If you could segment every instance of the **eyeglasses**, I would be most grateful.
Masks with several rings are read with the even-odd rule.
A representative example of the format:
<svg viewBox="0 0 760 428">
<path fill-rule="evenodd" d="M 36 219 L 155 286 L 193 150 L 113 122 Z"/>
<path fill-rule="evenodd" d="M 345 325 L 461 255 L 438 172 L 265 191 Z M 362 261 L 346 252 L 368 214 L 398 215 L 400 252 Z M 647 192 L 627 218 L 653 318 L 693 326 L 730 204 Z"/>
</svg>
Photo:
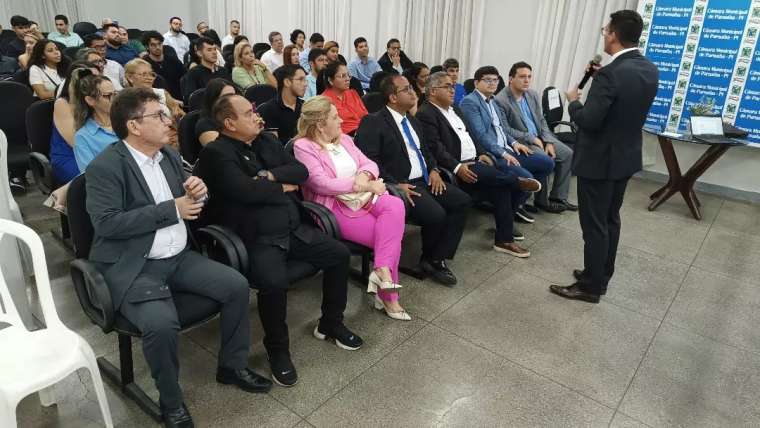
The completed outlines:
<svg viewBox="0 0 760 428">
<path fill-rule="evenodd" d="M 304 77 L 296 78 L 291 78 L 290 80 L 294 81 L 303 82 L 307 79 L 306 78 L 304 75 Z"/>
<path fill-rule="evenodd" d="M 415 92 L 414 91 L 412 86 L 411 85 L 407 85 L 407 86 L 401 88 L 396 91 L 396 94 L 404 92 L 411 93 Z"/>
<path fill-rule="evenodd" d="M 480 80 L 487 84 L 496 84 L 500 81 L 497 79 L 489 78 L 485 78 Z"/>
<path fill-rule="evenodd" d="M 342 74 L 336 74 L 335 77 L 339 79 L 346 79 L 350 77 L 349 74 L 344 73 Z"/>
<path fill-rule="evenodd" d="M 604 28 L 603 26 L 600 30 L 601 35 L 603 35 L 603 36 L 609 33 L 608 32 L 606 25 Z"/>
<path fill-rule="evenodd" d="M 135 76 L 142 78 L 156 78 L 156 73 L 154 72 L 149 72 L 147 73 L 135 73 Z"/>
<path fill-rule="evenodd" d="M 434 89 L 445 89 L 449 91 L 455 91 L 455 86 L 450 84 L 446 84 L 448 85 L 436 86 L 431 87 Z"/>
<path fill-rule="evenodd" d="M 155 113 L 147 114 L 140 116 L 133 117 L 132 120 L 137 120 L 149 117 L 157 117 L 161 122 L 171 121 L 171 116 L 163 110 L 161 110 Z"/>
<path fill-rule="evenodd" d="M 113 97 L 115 94 L 115 92 L 110 92 L 112 93 L 102 93 L 100 94 L 100 98 L 107 99 L 105 100 L 111 101 Z"/>
</svg>

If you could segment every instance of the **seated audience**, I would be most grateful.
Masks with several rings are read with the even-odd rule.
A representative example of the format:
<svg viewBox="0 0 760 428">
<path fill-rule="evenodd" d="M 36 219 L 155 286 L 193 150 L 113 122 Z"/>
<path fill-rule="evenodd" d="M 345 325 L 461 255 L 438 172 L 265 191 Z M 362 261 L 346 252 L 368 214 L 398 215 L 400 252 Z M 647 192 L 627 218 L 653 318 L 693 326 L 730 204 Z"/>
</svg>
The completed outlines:
<svg viewBox="0 0 760 428">
<path fill-rule="evenodd" d="M 43 39 L 42 33 L 30 31 L 23 35 L 24 49 L 24 53 L 18 56 L 18 60 L 19 66 L 22 70 L 27 70 L 30 65 L 29 63 L 32 56 L 32 52 L 34 48 L 39 41 Z"/>
<path fill-rule="evenodd" d="M 300 65 L 299 58 L 300 53 L 295 45 L 287 45 L 283 50 L 283 65 L 292 65 L 290 64 Z"/>
<path fill-rule="evenodd" d="M 296 135 L 298 119 L 301 115 L 303 102 L 302 98 L 306 89 L 306 75 L 300 65 L 287 65 L 279 68 L 276 73 L 278 92 L 277 97 L 257 107 L 257 112 L 265 122 L 265 129 L 275 131 L 280 141 L 285 144 Z"/>
<path fill-rule="evenodd" d="M 218 78 L 230 79 L 224 68 L 218 66 L 217 62 L 219 54 L 217 47 L 211 39 L 204 36 L 196 40 L 195 51 L 200 60 L 200 64 L 190 69 L 187 73 L 185 85 L 185 91 L 183 95 L 184 100 L 188 100 L 190 95 L 196 90 L 205 87 L 211 79 Z M 208 29 L 207 33 L 213 31 Z"/>
<path fill-rule="evenodd" d="M 134 50 L 139 56 L 146 51 L 146 47 L 138 40 L 130 40 L 128 33 L 127 28 L 123 26 L 119 26 L 118 28 L 121 41 L 123 46 L 128 47 Z"/>
<path fill-rule="evenodd" d="M 351 138 L 340 131 L 341 120 L 335 107 L 327 97 L 317 96 L 306 102 L 298 125 L 299 133 L 294 149 L 296 158 L 307 167 L 309 174 L 303 189 L 304 198 L 325 206 L 334 213 L 343 238 L 374 249 L 374 269 L 369 278 L 368 292 L 375 293 L 375 307 L 386 312 L 389 318 L 408 321 L 412 319 L 398 303 L 398 267 L 405 224 L 405 210 L 403 201 L 387 193 L 376 164 L 357 149 Z"/>
<path fill-rule="evenodd" d="M 367 41 L 364 37 L 359 37 L 354 40 L 354 44 L 357 57 L 348 64 L 348 69 L 351 76 L 359 80 L 362 86 L 365 90 L 369 89 L 372 76 L 376 73 L 382 70 L 378 62 L 373 58 L 369 56 L 369 49 Z"/>
<path fill-rule="evenodd" d="M 74 60 L 78 61 L 87 62 L 93 64 L 98 68 L 99 74 L 103 74 L 106 62 L 107 61 L 103 60 L 95 49 L 85 47 L 78 50 Z"/>
<path fill-rule="evenodd" d="M 442 67 L 443 71 L 447 73 L 452 82 L 454 82 L 455 86 L 454 101 L 454 105 L 459 105 L 466 94 L 466 92 L 463 84 L 459 82 L 459 63 L 457 59 L 453 58 L 448 58 L 443 62 Z"/>
<path fill-rule="evenodd" d="M 124 82 L 124 71 L 123 66 L 115 61 L 106 58 L 106 51 L 107 51 L 105 39 L 103 37 L 96 34 L 89 34 L 84 39 L 85 47 L 94 49 L 104 63 L 102 74 L 106 77 L 108 77 L 117 92 L 123 88 Z M 89 51 L 80 50 L 79 54 L 89 56 Z M 93 59 L 86 57 L 79 57 L 92 62 Z"/>
<path fill-rule="evenodd" d="M 183 59 L 185 55 L 190 49 L 190 42 L 186 35 L 182 31 L 182 20 L 178 17 L 172 17 L 169 22 L 170 24 L 170 28 L 168 32 L 164 34 L 164 44 L 172 47 L 176 53 L 179 59 Z M 199 30 L 199 34 L 203 35 L 206 33 Z M 205 29 L 208 29 L 207 25 Z"/>
<path fill-rule="evenodd" d="M 296 46 L 300 54 L 304 49 L 305 38 L 305 34 L 301 29 L 296 29 L 291 32 L 289 39 L 292 44 Z"/>
<path fill-rule="evenodd" d="M 225 79 L 215 78 L 209 82 L 204 95 L 203 103 L 200 117 L 195 127 L 195 134 L 198 138 L 198 140 L 203 146 L 217 139 L 219 135 L 219 127 L 212 115 L 212 109 L 214 104 L 221 96 L 228 95 L 233 95 L 237 93 L 234 85 Z"/>
<path fill-rule="evenodd" d="M 426 64 L 419 62 L 415 62 L 411 67 L 404 70 L 403 74 L 411 84 L 418 98 L 418 106 L 425 102 L 425 83 L 430 74 L 430 71 Z"/>
<path fill-rule="evenodd" d="M 413 63 L 401 49 L 401 45 L 399 39 L 393 38 L 386 43 L 386 52 L 380 58 L 378 61 L 383 70 L 389 73 L 400 74 L 408 68 L 412 67 Z"/>
<path fill-rule="evenodd" d="M 542 181 L 554 168 L 554 161 L 543 152 L 539 153 L 509 136 L 507 131 L 508 123 L 504 109 L 495 101 L 493 96 L 496 90 L 499 80 L 498 70 L 492 66 L 485 66 L 477 69 L 474 76 L 475 90 L 464 98 L 460 106 L 464 117 L 475 140 L 485 147 L 496 159 L 496 167 L 503 171 L 513 171 L 518 177 L 533 178 Z M 517 211 L 517 220 L 526 223 L 534 223 L 534 218 L 520 206 Z"/>
<path fill-rule="evenodd" d="M 310 70 L 307 75 L 306 79 L 307 83 L 307 88 L 304 97 L 305 100 L 317 95 L 317 80 L 327 66 L 327 57 L 325 51 L 319 48 L 315 48 L 309 51 L 308 59 L 310 64 Z"/>
<path fill-rule="evenodd" d="M 284 64 L 283 59 L 283 50 L 284 46 L 282 33 L 275 31 L 269 33 L 268 38 L 271 48 L 262 55 L 261 60 L 269 69 L 272 72 Z"/>
<path fill-rule="evenodd" d="M 222 48 L 227 45 L 235 43 L 234 42 L 235 37 L 239 36 L 241 31 L 241 26 L 239 20 L 231 20 L 229 27 L 229 32 L 221 41 L 221 46 Z"/>
<path fill-rule="evenodd" d="M 49 33 L 47 38 L 52 41 L 61 43 L 67 47 L 77 47 L 82 45 L 83 41 L 79 35 L 69 30 L 69 23 L 68 18 L 64 15 L 58 14 L 54 19 L 56 30 Z"/>
<path fill-rule="evenodd" d="M 339 44 L 334 41 L 329 41 L 324 44 L 324 50 L 326 54 L 328 65 L 334 62 L 340 62 L 345 65 L 347 65 L 344 58 L 340 55 L 339 50 Z"/>
<path fill-rule="evenodd" d="M 343 321 L 346 304 L 350 253 L 344 245 L 312 226 L 302 223 L 298 203 L 289 193 L 297 191 L 309 176 L 306 168 L 285 151 L 283 145 L 270 134 L 261 132 L 262 125 L 250 102 L 240 95 L 222 96 L 214 105 L 212 113 L 221 130 L 220 137 L 201 151 L 196 169 L 200 177 L 204 179 L 213 197 L 209 199 L 204 220 L 229 227 L 239 235 L 245 244 L 250 258 L 250 279 L 258 288 L 258 309 L 265 335 L 264 342 L 274 381 L 283 386 L 294 386 L 298 380 L 296 370 L 290 357 L 288 328 L 286 323 L 288 278 L 287 265 L 289 260 L 304 261 L 322 270 L 322 316 L 313 330 L 313 335 L 320 340 L 332 339 L 341 349 L 358 350 L 363 344 L 363 340 L 344 325 Z"/>
<path fill-rule="evenodd" d="M 59 86 L 66 77 L 66 72 L 70 62 L 63 56 L 55 42 L 43 39 L 35 45 L 30 58 L 29 77 L 29 82 L 36 96 L 40 99 L 46 99 L 54 97 Z"/>
<path fill-rule="evenodd" d="M 151 66 L 154 72 L 162 77 L 169 92 L 174 99 L 182 99 L 180 84 L 180 80 L 185 73 L 185 69 L 179 59 L 174 55 L 165 54 L 163 47 L 164 37 L 156 31 L 145 31 L 142 37 L 143 44 L 147 47 L 147 54 L 143 59 L 147 61 Z"/>
<path fill-rule="evenodd" d="M 254 56 L 251 45 L 245 42 L 243 42 L 235 46 L 234 59 L 235 66 L 232 71 L 232 81 L 236 84 L 243 90 L 255 85 L 266 84 L 276 87 L 277 83 L 274 76 L 267 66 Z"/>
<path fill-rule="evenodd" d="M 189 248 L 188 221 L 198 217 L 208 196 L 205 184 L 196 176 L 187 177 L 176 152 L 163 148 L 168 140 L 168 119 L 154 92 L 144 89 L 126 89 L 115 98 L 110 115 L 119 140 L 93 161 L 86 173 L 87 209 L 93 224 L 93 242 L 89 257 L 104 277 L 111 294 L 114 308 L 141 331 L 143 352 L 159 394 L 160 409 L 166 426 L 193 426 L 192 418 L 184 402 L 179 382 L 178 345 L 179 321 L 172 297 L 173 292 L 188 292 L 210 298 L 219 304 L 221 329 L 216 378 L 217 383 L 234 385 L 248 392 L 265 393 L 271 388 L 271 382 L 248 369 L 248 354 L 250 350 L 249 291 L 247 279 L 235 270 L 205 257 Z"/>
<path fill-rule="evenodd" d="M 353 136 L 357 129 L 362 118 L 366 116 L 368 112 L 361 99 L 358 93 L 350 87 L 350 78 L 347 67 L 339 62 L 335 62 L 327 66 L 324 72 L 325 86 L 328 88 L 321 94 L 332 100 L 335 105 L 342 120 L 341 126 L 343 133 Z"/>
<path fill-rule="evenodd" d="M 151 65 L 146 61 L 137 57 L 125 65 L 125 79 L 128 87 L 143 88 L 153 90 L 159 98 L 159 102 L 167 108 L 173 120 L 177 121 L 186 114 L 182 108 L 182 103 L 171 96 L 166 89 L 152 88 L 156 78 L 156 74 L 152 69 Z"/>
<path fill-rule="evenodd" d="M 311 49 L 323 49 L 324 45 L 324 37 L 319 33 L 313 33 L 309 39 L 309 48 L 302 50 L 299 56 L 299 62 L 302 67 L 308 72 L 310 72 L 309 53 Z"/>
<path fill-rule="evenodd" d="M 428 95 L 427 100 L 420 108 L 415 116 L 422 124 L 426 141 L 438 165 L 454 172 L 460 187 L 471 195 L 478 193 L 484 196 L 492 205 L 496 229 L 493 246 L 493 250 L 519 257 L 528 257 L 531 253 L 514 242 L 525 238 L 521 233 L 514 230 L 513 220 L 517 208 L 524 199 L 526 191 L 535 191 L 541 188 L 540 183 L 533 179 L 520 178 L 511 171 L 502 171 L 495 168 L 492 160 L 483 146 L 472 138 L 462 118 L 459 109 L 453 104 L 455 91 L 453 82 L 445 72 L 437 72 L 429 77 L 425 87 Z"/>
<path fill-rule="evenodd" d="M 112 84 L 106 76 L 88 75 L 81 78 L 73 83 L 71 98 L 76 132 L 75 136 L 74 153 L 79 171 L 84 172 L 89 163 L 108 146 L 118 139 L 112 129 L 110 118 L 110 108 L 112 99 L 116 93 Z"/>
<path fill-rule="evenodd" d="M 203 36 L 205 33 L 209 28 L 209 26 L 206 21 L 201 21 L 196 25 L 196 29 L 197 31 L 199 36 Z"/>
<path fill-rule="evenodd" d="M 4 55 L 14 58 L 17 58 L 26 51 L 26 44 L 24 37 L 28 31 L 29 33 L 31 22 L 26 18 L 19 15 L 15 15 L 11 17 L 10 22 L 11 27 L 16 36 L 6 44 Z"/>
<path fill-rule="evenodd" d="M 217 52 L 217 56 L 216 65 L 219 67 L 225 67 L 226 61 L 224 60 L 224 56 L 222 51 L 221 40 L 218 35 L 216 31 L 210 28 L 205 34 L 204 38 L 205 37 L 211 40 L 216 48 Z M 230 72 L 228 69 L 227 73 L 230 74 Z"/>
<path fill-rule="evenodd" d="M 462 236 L 471 199 L 466 193 L 454 185 L 445 185 L 435 159 L 429 149 L 420 122 L 408 113 L 416 106 L 417 99 L 410 84 L 403 76 L 395 74 L 385 78 L 380 86 L 387 107 L 364 118 L 356 134 L 356 146 L 378 165 L 380 178 L 386 183 L 395 185 L 404 193 L 407 203 L 407 216 L 422 226 L 422 254 L 420 262 L 421 269 L 439 283 L 451 286 L 457 283 L 457 278 L 447 265 L 446 260 L 453 259 Z"/>
<path fill-rule="evenodd" d="M 105 32 L 106 50 L 106 58 L 115 61 L 123 66 L 128 62 L 138 56 L 138 53 L 130 47 L 123 44 L 123 40 L 120 34 L 118 25 L 114 24 L 107 24 L 104 28 Z"/>
<path fill-rule="evenodd" d="M 509 83 L 504 90 L 500 91 L 494 98 L 505 111 L 507 119 L 507 126 L 506 130 L 510 137 L 522 143 L 538 153 L 544 153 L 554 160 L 554 174 L 553 185 L 550 194 L 548 187 L 548 174 L 542 178 L 542 190 L 535 195 L 534 205 L 538 208 L 551 213 L 557 213 L 567 210 L 577 210 L 577 206 L 567 201 L 571 178 L 571 167 L 573 155 L 573 151 L 553 134 L 549 128 L 543 115 L 541 95 L 530 87 L 532 76 L 532 69 L 530 65 L 524 62 L 518 62 L 511 66 L 509 73 Z"/>
</svg>

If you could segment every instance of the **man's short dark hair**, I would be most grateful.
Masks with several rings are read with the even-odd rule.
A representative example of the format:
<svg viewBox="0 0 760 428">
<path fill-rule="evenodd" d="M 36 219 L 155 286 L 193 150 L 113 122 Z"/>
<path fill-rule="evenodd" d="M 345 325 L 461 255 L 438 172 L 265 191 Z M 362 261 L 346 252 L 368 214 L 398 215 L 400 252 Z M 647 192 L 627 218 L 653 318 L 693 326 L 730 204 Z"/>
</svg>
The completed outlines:
<svg viewBox="0 0 760 428">
<path fill-rule="evenodd" d="M 477 69 L 474 75 L 474 80 L 478 81 L 482 79 L 484 75 L 499 75 L 499 73 L 496 67 L 492 66 L 484 66 Z"/>
<path fill-rule="evenodd" d="M 60 20 L 64 22 L 64 24 L 68 25 L 69 24 L 69 20 L 68 19 L 65 15 L 59 14 L 54 17 L 54 22 Z"/>
<path fill-rule="evenodd" d="M 318 48 L 314 48 L 309 51 L 308 57 L 308 61 L 311 62 L 315 62 L 319 56 L 324 55 L 326 55 L 326 51 L 323 49 Z"/>
<path fill-rule="evenodd" d="M 146 104 L 151 101 L 160 102 L 159 98 L 152 89 L 142 88 L 125 88 L 116 95 L 111 104 L 110 115 L 111 122 L 114 133 L 121 139 L 126 138 L 129 134 L 127 122 L 136 118 L 144 114 Z"/>
<path fill-rule="evenodd" d="M 10 23 L 12 27 L 27 27 L 31 25 L 31 23 L 26 17 L 18 15 L 13 15 L 10 20 Z"/>
<path fill-rule="evenodd" d="M 230 25 L 234 24 L 235 23 L 239 25 L 240 25 L 240 22 L 238 20 L 234 20 L 234 19 L 230 21 Z"/>
<path fill-rule="evenodd" d="M 153 30 L 149 30 L 142 33 L 141 42 L 146 48 L 150 43 L 151 39 L 155 39 L 159 41 L 159 42 L 163 44 L 164 40 L 162 34 L 157 31 Z"/>
<path fill-rule="evenodd" d="M 174 16 L 170 18 L 169 23 L 171 24 L 173 20 L 177 19 L 178 20 L 182 21 L 182 19 L 180 17 Z"/>
<path fill-rule="evenodd" d="M 390 48 L 393 43 L 399 43 L 400 45 L 400 41 L 396 38 L 390 38 L 386 44 L 386 48 Z"/>
<path fill-rule="evenodd" d="M 442 65 L 443 71 L 446 71 L 451 68 L 459 68 L 460 66 L 458 60 L 454 58 L 449 58 L 444 61 Z"/>
<path fill-rule="evenodd" d="M 90 48 L 91 48 L 94 41 L 102 40 L 106 40 L 100 35 L 95 33 L 91 33 L 83 37 L 83 42 L 85 47 Z"/>
<path fill-rule="evenodd" d="M 637 46 L 643 29 L 643 21 L 640 15 L 635 10 L 621 10 L 610 14 L 609 30 L 617 35 L 618 39 L 623 46 L 628 47 Z"/>
<path fill-rule="evenodd" d="M 380 86 L 380 91 L 383 95 L 383 99 L 386 105 L 389 101 L 391 95 L 397 94 L 397 88 L 394 80 L 404 77 L 397 74 L 390 74 L 382 79 Z"/>
<path fill-rule="evenodd" d="M 367 43 L 367 40 L 363 37 L 357 37 L 353 42 L 354 47 L 357 48 L 360 43 Z"/>
<path fill-rule="evenodd" d="M 268 34 L 268 39 L 270 44 L 272 44 L 275 36 L 280 35 L 281 37 L 281 33 L 277 31 L 273 31 Z"/>
<path fill-rule="evenodd" d="M 517 70 L 521 68 L 527 68 L 532 71 L 532 68 L 527 62 L 521 61 L 518 62 L 513 64 L 510 69 L 508 75 L 510 77 L 515 77 Z"/>
<path fill-rule="evenodd" d="M 231 117 L 237 119 L 237 115 L 233 106 L 231 100 L 237 94 L 228 94 L 220 97 L 216 100 L 212 108 L 211 117 L 220 129 L 224 129 L 224 120 Z"/>
<path fill-rule="evenodd" d="M 200 36 L 195 42 L 195 50 L 202 50 L 204 44 L 211 46 L 216 46 L 216 44 L 213 39 L 210 38 L 205 36 Z"/>
<path fill-rule="evenodd" d="M 119 25 L 114 23 L 113 23 L 109 23 L 102 26 L 103 33 L 104 32 L 108 31 L 111 27 L 115 27 L 118 31 Z"/>
<path fill-rule="evenodd" d="M 319 33 L 314 33 L 310 36 L 309 40 L 310 44 L 314 44 L 320 42 L 324 42 L 325 41 L 323 35 Z"/>
<path fill-rule="evenodd" d="M 284 87 L 284 83 L 286 79 L 292 79 L 295 75 L 298 70 L 302 70 L 306 75 L 306 71 L 298 64 L 288 64 L 277 68 L 274 74 L 276 78 L 277 82 L 277 88 L 279 93 L 281 93 Z"/>
</svg>

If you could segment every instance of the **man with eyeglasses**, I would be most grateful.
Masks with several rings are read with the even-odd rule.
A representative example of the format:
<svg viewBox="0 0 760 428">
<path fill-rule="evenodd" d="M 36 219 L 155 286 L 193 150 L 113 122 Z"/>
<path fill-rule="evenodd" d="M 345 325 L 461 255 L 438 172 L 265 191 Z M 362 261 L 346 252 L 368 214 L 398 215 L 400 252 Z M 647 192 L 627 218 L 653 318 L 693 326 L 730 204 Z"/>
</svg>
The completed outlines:
<svg viewBox="0 0 760 428">
<path fill-rule="evenodd" d="M 205 257 L 189 248 L 190 239 L 186 221 L 198 219 L 208 197 L 206 185 L 199 177 L 185 175 L 178 153 L 164 147 L 169 141 L 169 119 L 154 92 L 149 89 L 128 88 L 115 97 L 110 113 L 113 128 L 120 140 L 110 146 L 91 163 L 86 170 L 87 210 L 92 220 L 94 235 L 89 257 L 104 276 L 112 296 L 114 308 L 142 332 L 143 353 L 159 393 L 159 402 L 165 425 L 169 427 L 193 427 L 192 418 L 184 402 L 180 386 L 177 341 L 180 325 L 172 295 L 178 292 L 197 294 L 218 302 L 220 310 L 221 341 L 216 376 L 217 383 L 235 385 L 248 392 L 265 393 L 271 388 L 271 382 L 248 369 L 248 355 L 250 347 L 249 292 L 247 279 L 235 270 Z"/>
<path fill-rule="evenodd" d="M 453 171 L 461 188 L 470 194 L 481 193 L 493 206 L 493 214 L 496 226 L 493 250 L 521 258 L 529 257 L 531 252 L 515 243 L 524 239 L 523 235 L 514 229 L 513 220 L 518 205 L 526 192 L 534 192 L 541 189 L 541 184 L 534 179 L 518 177 L 513 171 L 503 171 L 494 167 L 494 162 L 483 146 L 472 138 L 461 116 L 461 111 L 454 105 L 455 95 L 454 82 L 445 71 L 433 73 L 428 79 L 425 86 L 427 100 L 419 109 L 415 117 L 422 123 L 425 137 L 431 152 L 440 166 Z"/>
<path fill-rule="evenodd" d="M 275 74 L 278 85 L 278 96 L 256 108 L 265 122 L 265 130 L 276 132 L 280 141 L 285 144 L 297 134 L 297 125 L 303 103 L 303 96 L 306 90 L 306 73 L 300 65 L 290 64 L 279 67 Z"/>
<path fill-rule="evenodd" d="M 84 47 L 93 49 L 100 57 L 103 62 L 103 74 L 110 79 L 116 91 L 122 91 L 125 82 L 124 71 L 123 66 L 115 61 L 106 58 L 107 49 L 105 39 L 101 36 L 97 34 L 89 34 L 84 37 Z"/>
<path fill-rule="evenodd" d="M 162 77 L 171 96 L 177 99 L 182 99 L 180 84 L 180 79 L 185 73 L 185 68 L 175 54 L 164 54 L 164 38 L 158 31 L 145 31 L 142 36 L 142 43 L 147 49 L 147 54 L 143 58 L 150 63 L 154 72 Z M 167 51 L 174 52 L 173 49 L 166 47 Z"/>
<path fill-rule="evenodd" d="M 388 39 L 386 46 L 386 52 L 382 55 L 378 61 L 379 64 L 385 72 L 395 74 L 402 74 L 404 70 L 413 67 L 413 62 L 407 56 L 401 48 L 401 45 L 399 40 L 395 38 Z"/>
<path fill-rule="evenodd" d="M 435 281 L 446 286 L 455 286 L 457 278 L 448 266 L 446 261 L 453 259 L 462 236 L 471 199 L 466 193 L 454 185 L 448 185 L 444 182 L 436 160 L 431 151 L 421 124 L 410 112 L 417 105 L 417 97 L 408 80 L 400 75 L 394 74 L 384 78 L 379 85 L 387 107 L 364 117 L 356 133 L 356 144 L 364 154 L 378 165 L 380 176 L 385 183 L 395 185 L 404 193 L 407 210 L 407 216 L 422 226 L 422 253 L 419 267 Z"/>
<path fill-rule="evenodd" d="M 511 137 L 507 132 L 508 124 L 505 110 L 494 100 L 494 95 L 497 90 L 499 79 L 498 70 L 492 66 L 484 66 L 476 70 L 474 77 L 476 90 L 466 96 L 462 101 L 460 107 L 472 133 L 473 137 L 489 151 L 496 159 L 496 167 L 503 171 L 510 171 L 523 178 L 534 178 L 540 181 L 554 170 L 554 160 L 544 153 L 534 150 Z M 532 223 L 536 220 L 521 207 L 517 209 L 515 220 L 520 222 Z M 521 202 L 521 206 L 527 198 L 526 193 Z"/>
</svg>

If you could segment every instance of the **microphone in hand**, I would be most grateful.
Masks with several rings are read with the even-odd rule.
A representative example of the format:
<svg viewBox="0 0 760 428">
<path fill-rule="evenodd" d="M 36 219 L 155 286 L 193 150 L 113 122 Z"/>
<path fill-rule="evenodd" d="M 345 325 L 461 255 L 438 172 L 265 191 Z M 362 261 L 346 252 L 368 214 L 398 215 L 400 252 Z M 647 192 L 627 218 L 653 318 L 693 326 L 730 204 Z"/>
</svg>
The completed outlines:
<svg viewBox="0 0 760 428">
<path fill-rule="evenodd" d="M 598 69 L 601 63 L 602 58 L 600 54 L 596 54 L 592 60 L 590 61 L 585 73 L 581 81 L 578 86 L 578 89 L 583 89 L 585 85 L 588 81 Z"/>
</svg>

